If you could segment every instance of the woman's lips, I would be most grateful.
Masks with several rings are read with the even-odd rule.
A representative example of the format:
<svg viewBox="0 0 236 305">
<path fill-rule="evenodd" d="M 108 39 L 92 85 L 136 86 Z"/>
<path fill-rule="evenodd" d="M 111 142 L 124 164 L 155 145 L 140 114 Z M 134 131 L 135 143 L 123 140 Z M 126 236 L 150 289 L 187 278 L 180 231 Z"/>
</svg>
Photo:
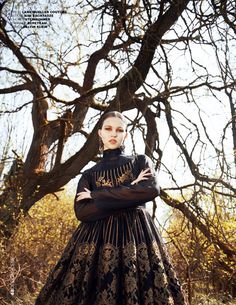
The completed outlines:
<svg viewBox="0 0 236 305">
<path fill-rule="evenodd" d="M 112 144 L 116 144 L 118 142 L 116 141 L 118 140 L 112 139 L 108 141 Z"/>
</svg>

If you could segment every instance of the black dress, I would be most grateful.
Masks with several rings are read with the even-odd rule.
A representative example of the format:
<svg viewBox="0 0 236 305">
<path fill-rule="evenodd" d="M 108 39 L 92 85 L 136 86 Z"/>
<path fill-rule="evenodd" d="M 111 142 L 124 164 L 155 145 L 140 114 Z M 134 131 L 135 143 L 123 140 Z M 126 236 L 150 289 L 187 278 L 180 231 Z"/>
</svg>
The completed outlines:
<svg viewBox="0 0 236 305">
<path fill-rule="evenodd" d="M 167 305 L 182 305 L 186 304 L 179 284 L 171 265 L 162 241 L 150 215 L 145 208 L 145 203 L 154 199 L 159 193 L 159 189 L 151 163 L 149 158 L 145 155 L 129 156 L 122 154 L 120 148 L 112 150 L 105 150 L 102 160 L 90 169 L 84 172 L 78 184 L 77 193 L 83 191 L 85 187 L 91 190 L 91 199 L 87 199 L 74 204 L 76 216 L 81 222 L 72 236 L 59 261 L 50 273 L 46 283 L 38 295 L 35 305 Z M 152 173 L 148 180 L 144 180 L 135 185 L 130 184 L 138 176 L 141 170 L 149 167 Z"/>
</svg>

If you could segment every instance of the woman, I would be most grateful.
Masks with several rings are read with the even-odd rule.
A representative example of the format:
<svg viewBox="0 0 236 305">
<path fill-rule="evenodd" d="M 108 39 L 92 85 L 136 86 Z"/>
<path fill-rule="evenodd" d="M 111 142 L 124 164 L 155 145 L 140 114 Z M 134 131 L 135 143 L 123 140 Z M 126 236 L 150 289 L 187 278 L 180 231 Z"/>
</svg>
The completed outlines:
<svg viewBox="0 0 236 305">
<path fill-rule="evenodd" d="M 61 258 L 51 273 L 45 285 L 41 291 L 36 301 L 36 305 L 152 305 L 182 305 L 186 304 L 179 284 L 176 278 L 160 237 L 151 217 L 145 209 L 145 203 L 154 199 L 159 193 L 159 187 L 150 160 L 146 155 L 130 156 L 124 155 L 122 151 L 123 143 L 127 136 L 127 126 L 124 116 L 118 112 L 108 112 L 103 116 L 100 128 L 98 133 L 103 147 L 103 159 L 94 166 L 84 172 L 78 184 L 74 207 L 76 216 L 81 222 L 64 251 Z"/>
</svg>

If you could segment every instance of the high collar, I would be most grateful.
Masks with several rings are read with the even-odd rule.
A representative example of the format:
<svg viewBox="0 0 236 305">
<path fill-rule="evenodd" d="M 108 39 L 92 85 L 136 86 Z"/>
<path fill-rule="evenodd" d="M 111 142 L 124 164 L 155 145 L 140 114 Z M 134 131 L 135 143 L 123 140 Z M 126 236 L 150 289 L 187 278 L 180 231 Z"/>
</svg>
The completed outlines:
<svg viewBox="0 0 236 305">
<path fill-rule="evenodd" d="M 103 159 L 106 160 L 110 160 L 115 159 L 121 155 L 122 154 L 122 150 L 119 148 L 115 148 L 117 149 L 108 149 L 103 151 Z"/>
</svg>

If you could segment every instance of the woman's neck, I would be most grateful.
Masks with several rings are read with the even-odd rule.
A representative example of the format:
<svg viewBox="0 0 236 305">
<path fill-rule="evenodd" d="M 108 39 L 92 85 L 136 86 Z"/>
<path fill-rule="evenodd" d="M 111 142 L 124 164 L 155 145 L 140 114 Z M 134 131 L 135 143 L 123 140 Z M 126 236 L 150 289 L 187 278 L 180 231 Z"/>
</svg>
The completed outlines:
<svg viewBox="0 0 236 305">
<path fill-rule="evenodd" d="M 115 158 L 121 155 L 122 153 L 122 151 L 120 147 L 119 148 L 113 149 L 107 149 L 103 151 L 103 157 L 104 159 L 108 159 Z"/>
</svg>

